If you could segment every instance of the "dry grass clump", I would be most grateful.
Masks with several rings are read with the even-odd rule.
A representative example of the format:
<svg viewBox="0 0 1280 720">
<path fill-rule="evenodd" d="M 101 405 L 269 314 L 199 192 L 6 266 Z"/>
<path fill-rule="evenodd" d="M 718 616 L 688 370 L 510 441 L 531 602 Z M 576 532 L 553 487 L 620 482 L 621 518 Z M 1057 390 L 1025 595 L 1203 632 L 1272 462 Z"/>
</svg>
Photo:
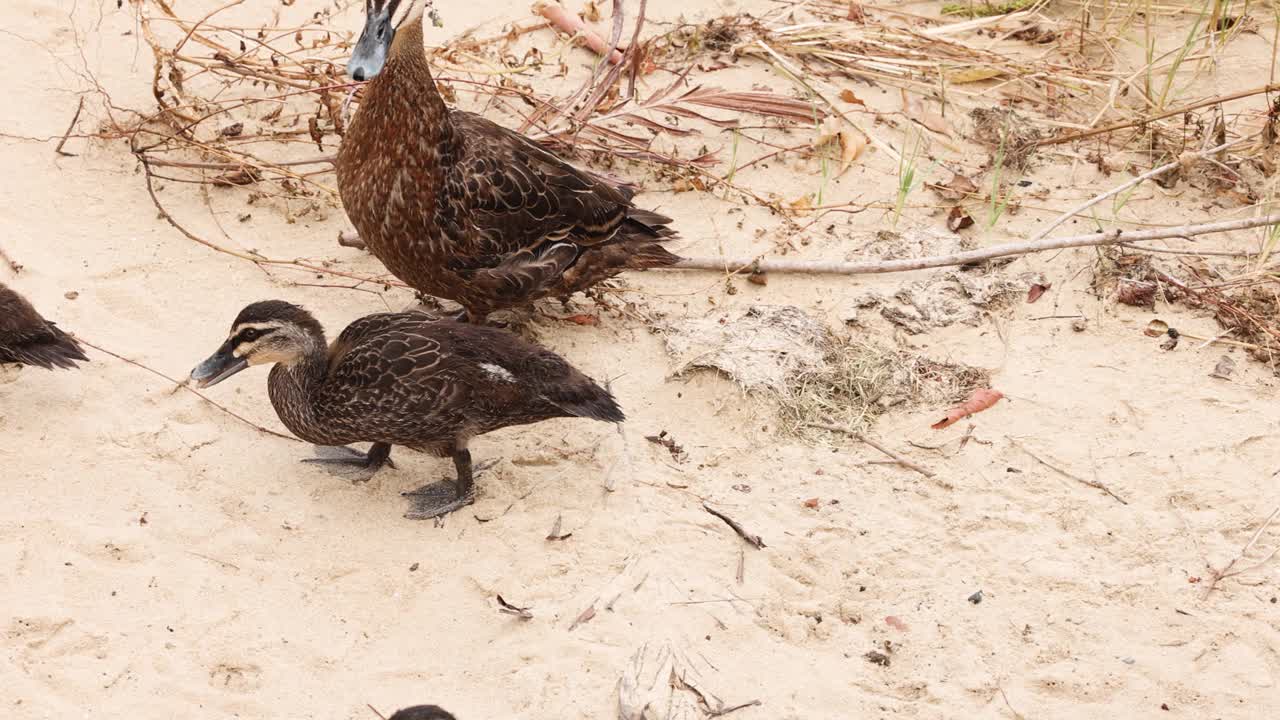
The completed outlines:
<svg viewBox="0 0 1280 720">
<path fill-rule="evenodd" d="M 975 389 L 989 385 L 990 376 L 987 370 L 964 365 L 940 362 L 921 355 L 850 337 L 832 337 L 824 365 L 792 376 L 789 385 L 777 395 L 779 428 L 786 434 L 810 440 L 828 437 L 828 431 L 812 427 L 813 423 L 831 423 L 862 431 L 869 429 L 877 418 L 886 411 L 925 405 L 958 404 Z"/>
</svg>

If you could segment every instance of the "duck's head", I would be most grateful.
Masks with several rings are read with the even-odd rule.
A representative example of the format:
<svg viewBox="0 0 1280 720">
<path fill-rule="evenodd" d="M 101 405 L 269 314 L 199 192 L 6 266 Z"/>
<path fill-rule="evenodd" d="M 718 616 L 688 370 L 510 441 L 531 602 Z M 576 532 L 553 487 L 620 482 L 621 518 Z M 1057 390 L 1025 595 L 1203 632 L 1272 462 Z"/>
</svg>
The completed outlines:
<svg viewBox="0 0 1280 720">
<path fill-rule="evenodd" d="M 400 710 L 393 714 L 389 720 L 457 720 L 453 715 L 439 707 L 434 705 L 421 705 Z"/>
<path fill-rule="evenodd" d="M 347 74 L 353 81 L 370 81 L 381 72 L 388 58 L 397 30 L 415 21 L 420 21 L 430 0 L 366 0 L 366 22 L 347 66 Z"/>
<path fill-rule="evenodd" d="M 211 356 L 191 371 L 190 378 L 201 388 L 212 386 L 250 366 L 269 363 L 294 364 L 317 346 L 324 347 L 323 327 L 304 308 L 282 301 L 274 300 L 253 303 L 242 310 L 233 323 L 227 339 Z"/>
</svg>

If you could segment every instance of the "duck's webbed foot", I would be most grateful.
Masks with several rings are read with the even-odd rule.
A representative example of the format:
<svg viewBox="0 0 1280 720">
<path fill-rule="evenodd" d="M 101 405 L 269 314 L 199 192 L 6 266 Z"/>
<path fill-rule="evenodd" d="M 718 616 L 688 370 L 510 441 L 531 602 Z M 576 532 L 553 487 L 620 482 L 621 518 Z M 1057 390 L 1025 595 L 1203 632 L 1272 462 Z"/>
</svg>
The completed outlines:
<svg viewBox="0 0 1280 720">
<path fill-rule="evenodd" d="M 389 458 L 391 445 L 387 443 L 374 443 L 366 453 L 347 446 L 316 446 L 317 457 L 303 459 L 301 462 L 323 464 L 333 466 L 336 474 L 348 476 L 355 474 L 352 483 L 367 482 L 384 465 L 394 469 L 395 465 Z"/>
<path fill-rule="evenodd" d="M 457 473 L 457 481 L 442 480 L 402 494 L 411 499 L 412 507 L 404 516 L 409 519 L 426 519 L 437 518 L 460 509 L 473 503 L 475 499 L 474 475 L 480 473 L 497 463 L 496 459 L 473 468 L 470 452 L 464 448 L 454 452 L 454 460 Z"/>
</svg>

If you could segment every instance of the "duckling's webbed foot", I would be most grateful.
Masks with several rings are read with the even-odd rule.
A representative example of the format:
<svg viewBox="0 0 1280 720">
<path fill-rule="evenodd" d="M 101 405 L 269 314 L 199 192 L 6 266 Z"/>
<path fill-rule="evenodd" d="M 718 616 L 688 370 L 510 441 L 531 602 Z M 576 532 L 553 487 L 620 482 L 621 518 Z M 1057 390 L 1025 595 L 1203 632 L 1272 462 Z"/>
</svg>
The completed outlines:
<svg viewBox="0 0 1280 720">
<path fill-rule="evenodd" d="M 455 450 L 453 457 L 457 474 L 456 482 L 443 480 L 403 494 L 413 502 L 412 508 L 404 516 L 409 519 L 425 519 L 436 518 L 455 511 L 473 503 L 475 499 L 473 466 L 469 451 L 465 449 Z"/>
<path fill-rule="evenodd" d="M 331 447 L 319 446 L 315 448 L 318 457 L 302 459 L 302 462 L 335 466 L 337 474 L 350 475 L 351 468 L 357 470 L 358 477 L 353 478 L 352 483 L 367 482 L 382 466 L 395 467 L 390 458 L 391 445 L 386 443 L 374 443 L 366 453 L 347 446 L 337 446 Z"/>
</svg>

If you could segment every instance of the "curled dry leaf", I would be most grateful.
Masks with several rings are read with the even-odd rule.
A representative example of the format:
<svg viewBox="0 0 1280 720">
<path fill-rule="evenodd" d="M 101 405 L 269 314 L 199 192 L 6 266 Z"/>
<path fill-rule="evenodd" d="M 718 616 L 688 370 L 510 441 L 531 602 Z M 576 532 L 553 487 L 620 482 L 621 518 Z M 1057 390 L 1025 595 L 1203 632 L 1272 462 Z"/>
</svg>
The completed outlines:
<svg viewBox="0 0 1280 720">
<path fill-rule="evenodd" d="M 974 219 L 960 206 L 953 206 L 949 212 L 946 223 L 948 230 L 954 232 L 974 226 Z"/>
<path fill-rule="evenodd" d="M 950 409 L 944 418 L 931 426 L 934 430 L 946 428 L 962 419 L 990 408 L 997 402 L 1005 396 L 999 391 L 988 388 L 980 388 L 975 390 L 965 402 Z"/>
<path fill-rule="evenodd" d="M 945 200 L 952 202 L 958 202 L 977 195 L 979 191 L 978 187 L 971 179 L 959 174 L 953 174 L 952 178 L 944 183 L 927 183 L 926 187 L 934 191 Z"/>
<path fill-rule="evenodd" d="M 1136 281 L 1124 279 L 1120 283 L 1116 293 L 1116 300 L 1120 303 L 1133 306 L 1150 308 L 1154 306 L 1156 287 L 1155 283 L 1146 281 Z"/>
<path fill-rule="evenodd" d="M 1027 297 L 1027 303 L 1030 304 L 1034 303 L 1041 298 L 1046 291 L 1051 288 L 1051 283 L 1035 283 L 1030 286 Z"/>
<path fill-rule="evenodd" d="M 1229 380 L 1235 369 L 1235 363 L 1233 359 L 1227 355 L 1223 355 L 1217 363 L 1214 369 L 1210 374 L 1211 377 L 1223 380 Z"/>
<path fill-rule="evenodd" d="M 831 116 L 826 119 L 820 127 L 818 136 L 814 142 L 813 147 L 818 148 L 833 140 L 838 141 L 840 149 L 840 162 L 836 176 L 841 176 L 858 157 L 866 146 L 867 141 L 861 134 L 846 124 L 839 117 Z"/>
<path fill-rule="evenodd" d="M 1167 323 L 1159 319 L 1153 319 L 1148 324 L 1144 331 L 1144 334 L 1150 337 L 1158 337 L 1168 333 L 1169 327 Z"/>
</svg>

